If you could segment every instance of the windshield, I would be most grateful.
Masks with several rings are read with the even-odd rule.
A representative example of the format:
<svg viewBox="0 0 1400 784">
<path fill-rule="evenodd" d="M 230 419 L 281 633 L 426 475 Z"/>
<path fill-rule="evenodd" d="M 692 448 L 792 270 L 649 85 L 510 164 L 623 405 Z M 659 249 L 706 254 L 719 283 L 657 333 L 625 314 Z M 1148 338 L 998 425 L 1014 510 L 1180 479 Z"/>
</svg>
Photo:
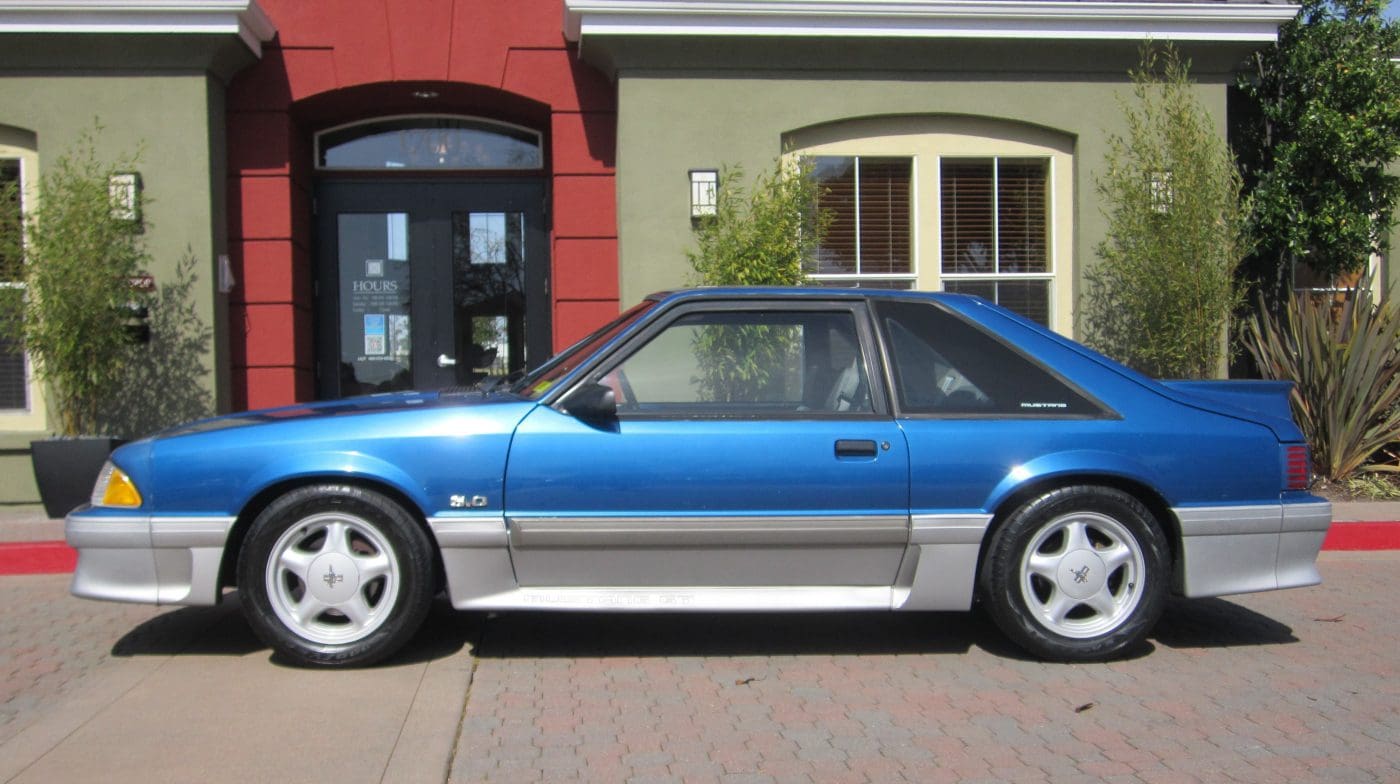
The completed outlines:
<svg viewBox="0 0 1400 784">
<path fill-rule="evenodd" d="M 539 399 L 562 378 L 587 361 L 601 348 L 636 321 L 657 303 L 651 301 L 645 301 L 559 354 L 511 386 L 511 391 L 531 400 Z"/>
</svg>

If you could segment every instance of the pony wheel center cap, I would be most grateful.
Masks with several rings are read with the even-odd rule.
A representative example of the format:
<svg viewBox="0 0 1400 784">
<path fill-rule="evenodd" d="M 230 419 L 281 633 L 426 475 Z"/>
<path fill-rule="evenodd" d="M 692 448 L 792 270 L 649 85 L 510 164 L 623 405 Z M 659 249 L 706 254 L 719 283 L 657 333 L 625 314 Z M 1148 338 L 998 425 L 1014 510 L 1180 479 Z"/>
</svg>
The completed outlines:
<svg viewBox="0 0 1400 784">
<path fill-rule="evenodd" d="M 329 605 L 341 604 L 354 596 L 359 589 L 360 577 L 358 567 L 350 557 L 340 553 L 324 553 L 313 560 L 307 575 L 308 589 L 317 600 Z"/>
<path fill-rule="evenodd" d="M 1063 592 L 1076 599 L 1085 599 L 1099 592 L 1103 587 L 1108 576 L 1106 567 L 1097 553 L 1090 549 L 1079 549 L 1066 554 L 1061 560 L 1058 571 L 1058 579 L 1059 587 Z"/>
</svg>

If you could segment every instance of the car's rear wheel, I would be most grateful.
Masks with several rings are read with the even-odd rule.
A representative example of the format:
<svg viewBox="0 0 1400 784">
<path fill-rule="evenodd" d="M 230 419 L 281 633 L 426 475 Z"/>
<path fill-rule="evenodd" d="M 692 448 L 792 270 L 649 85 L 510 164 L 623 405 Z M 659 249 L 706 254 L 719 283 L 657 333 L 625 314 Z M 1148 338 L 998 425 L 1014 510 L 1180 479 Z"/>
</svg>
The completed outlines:
<svg viewBox="0 0 1400 784">
<path fill-rule="evenodd" d="M 1170 565 L 1166 542 L 1152 514 L 1138 500 L 1120 490 L 1093 486 L 1076 486 L 1054 490 L 1028 501 L 1014 512 L 999 529 L 983 568 L 987 569 L 984 598 L 996 623 L 1015 643 L 1041 658 L 1066 661 L 1098 660 L 1113 657 L 1140 643 L 1162 614 Z"/>
<path fill-rule="evenodd" d="M 240 554 L 238 575 L 245 613 L 256 633 L 281 654 L 296 663 L 313 666 L 360 666 L 375 663 L 395 653 L 413 636 L 427 614 L 434 584 L 432 545 L 425 531 L 401 506 L 382 494 L 356 486 L 328 484 L 299 488 L 275 500 L 253 521 Z"/>
</svg>

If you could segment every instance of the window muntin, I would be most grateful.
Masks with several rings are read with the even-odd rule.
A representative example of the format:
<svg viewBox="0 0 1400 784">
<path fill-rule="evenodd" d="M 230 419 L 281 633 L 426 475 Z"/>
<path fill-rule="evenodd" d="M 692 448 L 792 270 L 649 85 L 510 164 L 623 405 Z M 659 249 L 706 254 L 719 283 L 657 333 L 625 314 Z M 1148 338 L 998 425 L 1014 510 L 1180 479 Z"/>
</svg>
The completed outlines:
<svg viewBox="0 0 1400 784">
<path fill-rule="evenodd" d="M 403 116 L 377 119 L 323 131 L 316 136 L 317 169 L 329 170 L 536 170 L 543 167 L 543 154 L 540 134 L 524 128 L 475 118 L 446 116 Z"/>
<path fill-rule="evenodd" d="M 966 321 L 934 305 L 909 302 L 881 302 L 877 304 L 877 317 L 886 337 L 901 412 L 907 414 L 979 416 L 1000 418 L 1018 416 L 1100 416 L 1104 412 L 1098 405 L 1036 363 Z"/>
<path fill-rule="evenodd" d="M 30 407 L 26 356 L 22 344 L 0 336 L 0 410 L 26 411 Z M 21 161 L 16 158 L 0 158 L 0 233 L 21 232 L 23 220 L 22 171 Z M 18 298 L 23 296 L 23 259 L 6 257 L 4 248 L 0 245 L 0 297 Z"/>
<path fill-rule="evenodd" d="M 1051 283 L 1053 279 L 1050 196 L 1051 183 L 1049 158 L 948 158 L 940 160 L 940 256 L 943 287 L 948 291 L 981 296 L 1048 326 L 1051 320 Z"/>
<path fill-rule="evenodd" d="M 848 311 L 777 312 L 746 310 L 742 311 L 700 311 L 679 317 L 605 374 L 599 381 L 613 388 L 620 415 L 685 416 L 800 416 L 868 413 L 873 411 L 869 385 L 853 314 Z"/>
<path fill-rule="evenodd" d="M 831 212 L 833 220 L 817 254 L 817 270 L 811 277 L 814 283 L 827 286 L 902 289 L 913 288 L 916 277 L 913 235 L 913 157 L 839 156 L 815 156 L 813 174 L 822 188 L 818 201 L 819 208 Z"/>
</svg>

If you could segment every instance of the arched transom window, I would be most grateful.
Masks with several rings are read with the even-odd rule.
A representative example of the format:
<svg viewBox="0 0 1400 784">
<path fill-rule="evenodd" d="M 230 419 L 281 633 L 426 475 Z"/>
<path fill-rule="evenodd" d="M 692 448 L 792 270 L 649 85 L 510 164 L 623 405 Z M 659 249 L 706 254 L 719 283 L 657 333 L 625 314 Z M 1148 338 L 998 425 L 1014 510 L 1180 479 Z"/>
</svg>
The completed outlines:
<svg viewBox="0 0 1400 784">
<path fill-rule="evenodd" d="M 326 170 L 535 170 L 543 167 L 542 143 L 538 132 L 518 126 L 470 117 L 430 115 L 416 115 L 373 119 L 330 129 L 316 134 L 317 169 Z"/>
</svg>

